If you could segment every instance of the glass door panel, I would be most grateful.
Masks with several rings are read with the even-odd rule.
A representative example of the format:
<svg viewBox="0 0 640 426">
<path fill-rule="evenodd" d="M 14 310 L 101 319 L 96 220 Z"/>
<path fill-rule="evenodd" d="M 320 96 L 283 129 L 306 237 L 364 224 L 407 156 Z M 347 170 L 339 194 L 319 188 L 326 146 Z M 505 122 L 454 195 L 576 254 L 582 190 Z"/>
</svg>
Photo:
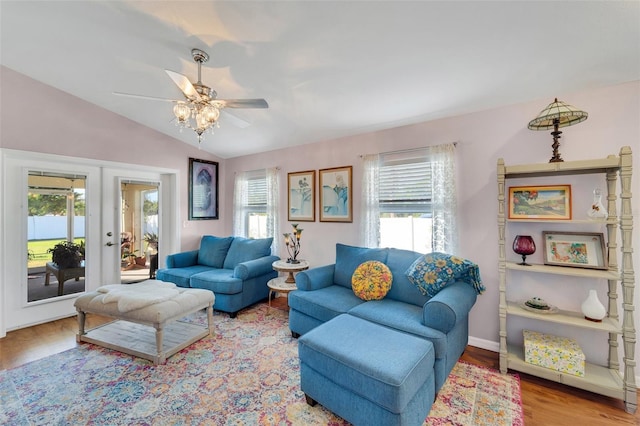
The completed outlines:
<svg viewBox="0 0 640 426">
<path fill-rule="evenodd" d="M 85 291 L 85 208 L 85 188 L 86 176 L 47 173 L 31 171 L 28 177 L 27 206 L 28 215 L 27 238 L 27 302 L 33 302 Z"/>
</svg>

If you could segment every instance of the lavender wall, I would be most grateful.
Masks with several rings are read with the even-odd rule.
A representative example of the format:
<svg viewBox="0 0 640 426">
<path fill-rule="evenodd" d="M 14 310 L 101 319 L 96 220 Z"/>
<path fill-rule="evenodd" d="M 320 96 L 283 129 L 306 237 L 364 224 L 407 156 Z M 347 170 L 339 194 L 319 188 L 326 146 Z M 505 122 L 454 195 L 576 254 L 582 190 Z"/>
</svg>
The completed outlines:
<svg viewBox="0 0 640 426">
<path fill-rule="evenodd" d="M 457 142 L 459 210 L 460 254 L 480 264 L 482 277 L 488 290 L 480 297 L 472 312 L 470 335 L 489 346 L 498 341 L 498 283 L 496 162 L 501 156 L 509 164 L 547 162 L 551 156 L 552 138 L 548 131 L 529 131 L 526 124 L 554 99 L 541 99 L 532 102 L 397 128 L 232 159 L 226 160 L 226 185 L 225 216 L 231 216 L 233 173 L 272 166 L 280 166 L 280 194 L 286 194 L 287 173 L 350 165 L 354 167 L 354 223 L 305 222 L 301 225 L 304 229 L 301 256 L 316 266 L 334 262 L 335 242 L 359 244 L 361 173 L 361 154 L 384 152 L 452 142 Z M 590 117 L 583 123 L 563 129 L 560 151 L 565 160 L 601 158 L 618 153 L 622 146 L 629 145 L 635 154 L 633 192 L 639 194 L 640 170 L 637 159 L 640 152 L 640 82 L 635 82 L 577 93 L 558 93 L 559 99 L 587 111 Z M 570 300 L 561 302 L 572 304 L 578 312 L 585 286 L 569 282 L 568 286 L 578 286 L 576 292 L 569 291 Z M 576 181 L 573 190 L 583 194 L 581 200 L 588 200 L 593 189 L 593 181 Z M 286 195 L 281 196 L 280 220 L 283 228 L 288 230 Z M 636 270 L 640 271 L 640 239 L 636 230 L 634 242 Z M 548 294 L 554 287 L 548 285 L 535 291 Z M 637 196 L 634 202 L 634 217 L 638 217 L 639 204 Z M 640 299 L 640 291 L 636 291 L 636 304 Z M 640 330 L 638 318 L 636 314 L 636 329 Z M 580 206 L 573 206 L 576 212 L 584 207 Z M 548 296 L 555 301 L 555 293 Z"/>
</svg>

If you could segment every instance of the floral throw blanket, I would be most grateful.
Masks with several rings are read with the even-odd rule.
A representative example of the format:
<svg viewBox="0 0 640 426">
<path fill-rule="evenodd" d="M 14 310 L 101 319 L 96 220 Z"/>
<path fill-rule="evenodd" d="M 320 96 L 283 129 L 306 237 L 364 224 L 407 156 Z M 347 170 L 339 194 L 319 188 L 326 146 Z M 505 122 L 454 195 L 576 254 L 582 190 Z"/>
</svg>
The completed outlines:
<svg viewBox="0 0 640 426">
<path fill-rule="evenodd" d="M 470 284 L 479 295 L 486 290 L 482 283 L 478 265 L 468 260 L 455 256 L 438 252 L 433 252 L 422 256 L 415 261 L 405 273 L 407 277 L 412 283 L 418 287 L 422 294 L 432 297 L 436 295 L 442 288 L 451 283 L 460 280 Z"/>
</svg>

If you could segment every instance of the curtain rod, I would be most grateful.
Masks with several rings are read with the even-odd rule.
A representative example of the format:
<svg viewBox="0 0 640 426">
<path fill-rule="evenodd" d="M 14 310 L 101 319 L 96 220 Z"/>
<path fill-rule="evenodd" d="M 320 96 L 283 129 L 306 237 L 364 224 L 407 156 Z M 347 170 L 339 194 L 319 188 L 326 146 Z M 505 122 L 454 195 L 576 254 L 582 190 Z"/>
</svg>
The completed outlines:
<svg viewBox="0 0 640 426">
<path fill-rule="evenodd" d="M 400 154 L 429 148 L 430 146 L 426 146 L 428 147 L 415 148 L 411 148 L 402 150 L 394 151 L 389 151 L 377 153 L 378 155 L 393 154 Z M 360 154 L 359 157 L 362 158 L 370 154 Z M 454 147 L 457 147 L 458 143 L 459 142 L 454 142 L 452 143 Z M 431 145 L 434 146 L 439 146 L 437 145 Z M 443 145 L 447 145 L 445 144 L 440 144 Z"/>
<path fill-rule="evenodd" d="M 273 167 L 267 167 L 263 169 L 259 169 L 244 171 L 234 171 L 234 174 L 241 173 L 248 173 L 255 172 L 263 170 L 267 170 L 271 168 L 275 168 L 277 170 L 281 170 L 281 168 L 280 166 L 277 166 Z"/>
</svg>

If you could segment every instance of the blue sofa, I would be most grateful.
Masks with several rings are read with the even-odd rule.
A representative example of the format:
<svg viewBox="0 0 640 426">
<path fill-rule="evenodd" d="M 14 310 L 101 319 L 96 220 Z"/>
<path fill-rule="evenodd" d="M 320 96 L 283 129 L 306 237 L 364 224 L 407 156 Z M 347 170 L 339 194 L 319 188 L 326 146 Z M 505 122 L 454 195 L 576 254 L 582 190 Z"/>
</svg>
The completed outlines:
<svg viewBox="0 0 640 426">
<path fill-rule="evenodd" d="M 342 314 L 348 314 L 388 328 L 424 339 L 432 343 L 435 353 L 434 373 L 435 377 L 435 393 L 439 390 L 468 344 L 468 315 L 476 300 L 479 290 L 467 281 L 456 280 L 444 286 L 432 297 L 423 294 L 407 277 L 406 272 L 422 254 L 411 251 L 386 248 L 365 248 L 336 244 L 336 263 L 300 272 L 296 275 L 297 290 L 290 293 L 288 301 L 290 309 L 289 324 L 293 336 L 298 337 L 328 322 Z M 360 264 L 368 260 L 380 261 L 388 266 L 393 276 L 391 288 L 383 299 L 364 301 L 355 295 L 351 286 L 352 275 Z"/>
<path fill-rule="evenodd" d="M 271 245 L 274 238 L 250 239 L 239 237 L 218 237 L 206 235 L 202 237 L 199 249 L 167 255 L 166 268 L 157 270 L 156 279 L 175 283 L 179 287 L 207 289 L 215 294 L 214 309 L 229 313 L 232 318 L 236 317 L 238 311 L 268 297 L 267 281 L 277 277 L 277 272 L 273 270 L 272 263 L 281 258 L 271 255 Z"/>
</svg>

